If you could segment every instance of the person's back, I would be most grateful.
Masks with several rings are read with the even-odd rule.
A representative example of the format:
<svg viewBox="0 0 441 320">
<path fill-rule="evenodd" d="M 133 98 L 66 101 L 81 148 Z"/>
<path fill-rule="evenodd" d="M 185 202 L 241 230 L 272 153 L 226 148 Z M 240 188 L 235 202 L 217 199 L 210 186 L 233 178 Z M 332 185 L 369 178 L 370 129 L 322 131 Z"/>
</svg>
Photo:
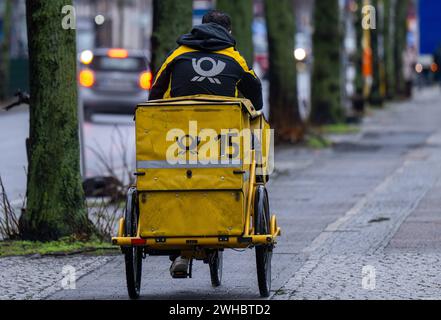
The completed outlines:
<svg viewBox="0 0 441 320">
<path fill-rule="evenodd" d="M 244 97 L 250 99 L 256 109 L 260 110 L 263 106 L 262 97 L 262 89 L 260 81 L 253 71 L 249 68 L 245 60 L 235 48 L 236 42 L 230 33 L 231 23 L 228 16 L 214 10 L 204 17 L 203 24 L 195 27 L 190 34 L 184 35 L 177 40 L 179 47 L 171 53 L 157 74 L 155 82 L 150 93 L 150 100 L 163 99 L 201 94 L 236 97 L 241 93 Z"/>
</svg>

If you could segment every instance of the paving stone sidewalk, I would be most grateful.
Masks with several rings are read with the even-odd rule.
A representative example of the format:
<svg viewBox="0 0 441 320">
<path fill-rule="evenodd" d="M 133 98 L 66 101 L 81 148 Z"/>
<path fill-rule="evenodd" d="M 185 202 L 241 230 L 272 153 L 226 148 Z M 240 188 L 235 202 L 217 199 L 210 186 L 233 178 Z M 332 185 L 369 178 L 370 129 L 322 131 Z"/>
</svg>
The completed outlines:
<svg viewBox="0 0 441 320">
<path fill-rule="evenodd" d="M 43 299 L 59 290 L 63 289 L 63 284 L 70 284 L 71 275 L 77 279 L 77 280 L 92 271 L 93 271 L 115 258 L 111 256 L 89 256 L 77 255 L 79 256 L 57 257 L 10 257 L 0 258 L 0 300 L 16 300 L 33 299 L 31 300 Z M 74 288 L 70 285 L 69 288 Z"/>
<path fill-rule="evenodd" d="M 326 227 L 302 252 L 308 256 L 301 268 L 277 291 L 273 298 L 278 300 L 295 299 L 441 299 L 441 200 L 441 131 L 435 131 L 425 142 L 415 146 L 403 154 L 402 164 L 341 217 Z M 390 128 L 388 134 L 395 133 L 404 136 L 409 132 L 420 132 L 428 127 L 417 126 L 418 120 L 412 123 L 408 115 L 421 113 L 416 117 L 421 121 L 425 117 L 420 115 L 424 111 L 441 121 L 441 115 L 434 100 L 436 95 L 420 104 L 408 103 L 396 107 L 388 112 L 388 117 L 379 118 L 386 122 L 390 120 L 390 125 L 383 126 L 376 123 L 371 126 L 369 133 L 385 134 L 385 129 Z M 404 122 L 396 121 L 407 115 Z"/>
</svg>

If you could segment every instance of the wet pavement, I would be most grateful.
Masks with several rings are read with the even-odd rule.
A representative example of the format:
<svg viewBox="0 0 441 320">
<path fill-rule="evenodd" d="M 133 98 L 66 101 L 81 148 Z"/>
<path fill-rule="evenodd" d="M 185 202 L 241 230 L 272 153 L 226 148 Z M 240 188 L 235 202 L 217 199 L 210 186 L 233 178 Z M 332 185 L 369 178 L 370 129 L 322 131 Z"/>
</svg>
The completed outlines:
<svg viewBox="0 0 441 320">
<path fill-rule="evenodd" d="M 438 299 L 441 291 L 440 261 L 441 233 L 441 124 L 441 93 L 437 88 L 416 92 L 414 100 L 390 104 L 386 109 L 374 111 L 366 118 L 359 133 L 332 137 L 336 143 L 332 149 L 314 150 L 286 146 L 276 149 L 276 173 L 269 184 L 271 211 L 277 214 L 283 233 L 273 255 L 272 299 Z M 223 285 L 218 288 L 211 288 L 208 266 L 195 262 L 193 279 L 175 280 L 170 278 L 168 257 L 149 257 L 144 262 L 141 299 L 259 299 L 254 253 L 251 249 L 240 252 L 229 250 L 224 253 Z M 60 280 L 55 277 L 47 283 L 46 296 L 50 299 L 127 299 L 123 258 L 117 256 L 97 258 L 103 260 L 95 268 L 87 269 L 76 283 L 75 290 L 60 290 Z M 75 265 L 75 261 L 59 259 L 55 268 L 61 270 L 65 264 Z M 2 289 L 9 280 L 3 277 L 0 282 Z M 2 258 L 0 262 L 6 263 L 10 258 Z M 83 257 L 74 257 L 80 262 Z M 27 286 L 34 287 L 31 281 Z"/>
</svg>

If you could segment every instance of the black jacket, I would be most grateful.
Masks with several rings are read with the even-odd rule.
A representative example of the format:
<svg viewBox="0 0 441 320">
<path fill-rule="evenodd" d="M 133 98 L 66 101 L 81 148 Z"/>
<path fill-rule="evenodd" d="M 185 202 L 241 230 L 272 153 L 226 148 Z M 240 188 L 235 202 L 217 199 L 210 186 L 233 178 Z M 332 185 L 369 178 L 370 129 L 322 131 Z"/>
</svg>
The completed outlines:
<svg viewBox="0 0 441 320">
<path fill-rule="evenodd" d="M 244 97 L 251 100 L 256 110 L 260 110 L 263 106 L 261 82 L 255 74 L 248 66 L 245 60 L 235 48 L 236 42 L 226 29 L 217 24 L 209 23 L 196 26 L 190 34 L 184 35 L 177 40 L 179 47 L 168 56 L 158 73 L 150 93 L 150 100 L 165 99 L 175 97 L 203 94 L 233 97 L 238 97 L 240 92 Z"/>
</svg>

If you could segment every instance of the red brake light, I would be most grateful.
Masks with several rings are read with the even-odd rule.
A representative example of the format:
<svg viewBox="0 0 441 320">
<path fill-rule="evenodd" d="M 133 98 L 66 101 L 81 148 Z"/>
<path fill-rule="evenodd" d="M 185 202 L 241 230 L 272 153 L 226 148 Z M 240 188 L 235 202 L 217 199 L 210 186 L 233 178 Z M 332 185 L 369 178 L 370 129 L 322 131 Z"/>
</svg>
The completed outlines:
<svg viewBox="0 0 441 320">
<path fill-rule="evenodd" d="M 110 49 L 108 52 L 108 57 L 118 59 L 123 59 L 128 58 L 129 55 L 127 50 L 123 49 Z"/>
<path fill-rule="evenodd" d="M 79 75 L 79 81 L 81 86 L 89 88 L 93 86 L 95 82 L 95 78 L 94 74 L 91 70 L 85 69 L 87 70 L 82 70 Z"/>
<path fill-rule="evenodd" d="M 149 70 L 148 72 L 143 72 L 140 76 L 139 81 L 139 85 L 142 89 L 146 90 L 150 90 L 152 86 L 153 75 L 152 74 Z"/>
</svg>

